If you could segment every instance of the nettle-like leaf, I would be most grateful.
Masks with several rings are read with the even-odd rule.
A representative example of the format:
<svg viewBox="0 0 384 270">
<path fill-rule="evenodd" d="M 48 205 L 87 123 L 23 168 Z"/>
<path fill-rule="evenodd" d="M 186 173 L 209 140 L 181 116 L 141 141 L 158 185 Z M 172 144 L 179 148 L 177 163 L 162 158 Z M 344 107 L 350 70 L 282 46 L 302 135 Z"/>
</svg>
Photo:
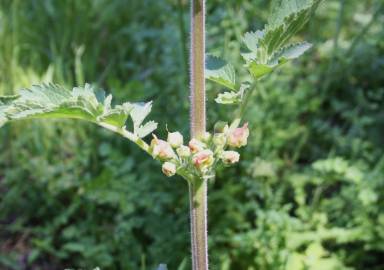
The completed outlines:
<svg viewBox="0 0 384 270">
<path fill-rule="evenodd" d="M 235 70 L 233 66 L 225 61 L 219 58 L 214 56 L 208 55 L 206 61 L 206 78 L 234 91 L 236 91 L 237 90 L 236 85 L 236 81 Z"/>
<path fill-rule="evenodd" d="M 152 106 L 152 102 L 148 102 L 148 103 L 139 104 L 135 104 L 133 109 L 131 110 L 130 115 L 132 119 L 134 127 L 134 134 L 136 134 L 141 138 L 146 136 L 152 132 L 157 128 L 157 123 L 153 121 L 146 122 L 143 126 L 142 124 L 144 120 L 149 114 L 151 112 Z"/>
<path fill-rule="evenodd" d="M 41 85 L 35 85 L 28 89 L 22 89 L 19 95 L 0 97 L 0 126 L 9 121 L 36 118 L 64 118 L 79 119 L 89 121 L 110 129 L 116 132 L 125 133 L 129 139 L 142 138 L 149 134 L 157 128 L 157 124 L 151 121 L 143 125 L 143 122 L 151 110 L 151 102 L 144 104 L 136 104 L 127 102 L 120 105 L 112 106 L 112 95 L 105 97 L 104 91 L 96 91 L 91 85 L 87 84 L 83 87 L 75 87 L 71 91 L 61 86 L 53 84 L 43 84 Z M 130 115 L 132 119 L 134 128 L 133 132 L 129 132 L 125 130 L 125 124 Z"/>
<path fill-rule="evenodd" d="M 240 86 L 240 90 L 236 92 L 235 91 L 220 93 L 216 99 L 215 98 L 216 103 L 227 105 L 235 104 L 239 104 L 242 102 L 244 94 L 249 88 L 250 87 L 249 84 L 243 84 Z"/>
<path fill-rule="evenodd" d="M 241 97 L 238 92 L 225 92 L 223 93 L 219 93 L 218 97 L 214 100 L 218 103 L 221 104 L 236 104 L 240 102 L 241 101 Z"/>
<path fill-rule="evenodd" d="M 312 47 L 312 44 L 311 44 L 307 42 L 302 42 L 300 43 L 292 44 L 284 47 L 279 50 L 273 54 L 269 60 L 269 64 L 276 65 L 283 63 L 287 62 L 286 61 L 294 59 L 299 57 Z"/>
<path fill-rule="evenodd" d="M 259 31 L 246 33 L 243 39 L 246 47 L 242 55 L 251 74 L 256 78 L 260 78 L 269 73 L 282 64 L 298 57 L 312 46 L 306 42 L 295 44 L 288 44 L 289 40 L 306 24 L 310 17 L 321 1 L 322 0 L 275 0 L 274 2 L 272 15 L 269 19 L 268 23 L 263 30 Z"/>
</svg>

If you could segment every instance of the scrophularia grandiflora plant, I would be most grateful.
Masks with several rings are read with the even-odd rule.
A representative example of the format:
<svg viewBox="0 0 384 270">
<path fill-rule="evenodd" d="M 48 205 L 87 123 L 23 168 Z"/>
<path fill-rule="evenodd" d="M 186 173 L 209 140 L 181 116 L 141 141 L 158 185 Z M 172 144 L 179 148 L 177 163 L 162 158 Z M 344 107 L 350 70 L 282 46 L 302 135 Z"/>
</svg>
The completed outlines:
<svg viewBox="0 0 384 270">
<path fill-rule="evenodd" d="M 247 104 L 260 79 L 288 61 L 298 57 L 312 46 L 307 42 L 289 43 L 290 39 L 305 25 L 322 0 L 275 0 L 272 4 L 272 13 L 264 29 L 254 32 L 249 32 L 244 35 L 242 57 L 245 63 L 244 68 L 250 75 L 247 80 L 239 82 L 236 78 L 235 68 L 230 64 L 214 56 L 206 56 L 205 47 L 205 0 L 191 0 L 191 31 L 190 69 L 191 73 L 190 84 L 191 98 L 190 102 L 191 112 L 191 138 L 187 140 L 177 131 L 169 132 L 167 138 L 161 139 L 154 134 L 158 124 L 153 121 L 145 121 L 151 110 L 152 102 L 140 103 L 127 102 L 120 105 L 112 105 L 112 97 L 88 84 L 70 90 L 55 84 L 34 85 L 27 89 L 21 89 L 18 95 L 0 97 L 0 126 L 11 121 L 38 118 L 69 118 L 89 121 L 118 134 L 133 142 L 152 157 L 161 163 L 163 173 L 169 177 L 178 175 L 185 179 L 189 185 L 192 258 L 192 269 L 197 270 L 208 270 L 207 223 L 207 182 L 215 177 L 215 169 L 219 163 L 228 166 L 238 163 L 241 157 L 237 150 L 246 145 L 250 134 L 248 125 L 243 118 Z M 225 105 L 236 111 L 236 117 L 230 122 L 217 121 L 212 132 L 206 130 L 205 80 L 207 79 L 217 83 L 227 90 L 219 94 L 215 101 L 219 104 Z M 133 125 L 132 131 L 126 128 L 126 121 L 132 121 Z M 147 136 L 152 138 L 144 140 Z"/>
</svg>

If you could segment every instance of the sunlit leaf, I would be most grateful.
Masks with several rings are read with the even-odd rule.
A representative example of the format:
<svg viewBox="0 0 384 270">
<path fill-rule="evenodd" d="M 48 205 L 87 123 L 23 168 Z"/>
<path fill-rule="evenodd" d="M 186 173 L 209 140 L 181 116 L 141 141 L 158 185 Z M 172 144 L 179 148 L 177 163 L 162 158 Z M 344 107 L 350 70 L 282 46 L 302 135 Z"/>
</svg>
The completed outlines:
<svg viewBox="0 0 384 270">
<path fill-rule="evenodd" d="M 265 64 L 259 64 L 255 61 L 256 62 L 251 62 L 248 67 L 251 74 L 256 78 L 260 78 L 268 74 L 273 71 L 273 67 Z"/>
<path fill-rule="evenodd" d="M 246 91 L 249 89 L 249 85 L 247 84 L 243 84 L 240 86 L 240 90 L 237 92 L 232 92 L 234 91 L 228 92 L 220 93 L 216 99 L 215 98 L 216 103 L 229 105 L 230 104 L 237 104 L 241 103 L 242 100 L 245 92 Z"/>
<path fill-rule="evenodd" d="M 157 127 L 157 124 L 151 121 L 143 125 L 143 121 L 147 117 L 151 110 L 151 102 L 141 105 L 127 102 L 120 105 L 112 106 L 112 96 L 105 97 L 104 91 L 96 91 L 91 85 L 87 84 L 83 87 L 75 87 L 71 91 L 61 86 L 53 84 L 43 84 L 41 85 L 35 85 L 30 88 L 20 90 L 19 96 L 10 96 L 0 97 L 0 125 L 10 121 L 34 118 L 68 118 L 85 120 L 99 124 L 106 124 L 119 129 L 123 129 L 127 120 L 131 115 L 134 125 L 134 134 L 141 138 L 147 135 Z"/>
<path fill-rule="evenodd" d="M 282 62 L 283 62 L 297 58 L 303 54 L 309 49 L 313 46 L 310 43 L 306 42 L 301 42 L 303 43 L 292 44 L 282 48 L 274 54 L 270 60 L 269 61 L 271 65 L 276 65 Z"/>
<path fill-rule="evenodd" d="M 145 137 L 150 134 L 155 130 L 157 129 L 157 123 L 153 121 L 150 121 L 148 122 L 142 126 L 139 127 L 138 130 L 135 131 L 137 136 L 141 138 Z"/>
<path fill-rule="evenodd" d="M 232 90 L 236 90 L 236 86 L 235 71 L 234 67 L 232 65 L 217 57 L 211 56 L 207 56 L 206 63 L 206 78 L 217 83 L 222 85 Z"/>
<path fill-rule="evenodd" d="M 147 102 L 149 103 L 139 104 L 135 104 L 132 110 L 131 109 L 130 115 L 132 119 L 134 127 L 134 134 L 138 135 L 139 137 L 143 137 L 149 134 L 157 128 L 157 124 L 154 122 L 150 122 L 146 125 L 143 126 L 142 124 L 144 120 L 148 115 L 151 111 L 152 107 L 152 102 Z"/>
<path fill-rule="evenodd" d="M 272 14 L 269 18 L 268 23 L 263 29 L 255 32 L 249 32 L 245 34 L 243 40 L 246 48 L 243 50 L 242 55 L 251 74 L 256 78 L 260 78 L 269 73 L 286 61 L 294 59 L 298 57 L 312 46 L 306 42 L 295 44 L 288 44 L 289 40 L 307 23 L 310 17 L 322 0 L 275 0 L 273 3 L 273 10 Z"/>
<path fill-rule="evenodd" d="M 237 92 L 223 92 L 225 93 L 220 93 L 216 99 L 215 100 L 217 103 L 222 104 L 236 104 L 240 102 L 241 98 Z"/>
</svg>

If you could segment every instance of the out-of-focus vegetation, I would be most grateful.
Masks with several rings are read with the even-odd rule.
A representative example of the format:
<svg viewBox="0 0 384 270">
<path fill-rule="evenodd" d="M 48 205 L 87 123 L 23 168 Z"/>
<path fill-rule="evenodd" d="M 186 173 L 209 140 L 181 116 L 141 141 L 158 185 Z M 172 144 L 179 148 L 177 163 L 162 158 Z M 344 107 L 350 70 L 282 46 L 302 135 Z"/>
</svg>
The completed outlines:
<svg viewBox="0 0 384 270">
<path fill-rule="evenodd" d="M 235 168 L 219 172 L 216 180 L 210 184 L 209 213 L 211 269 L 304 270 L 383 269 L 384 243 L 384 109 L 384 10 L 382 1 L 325 0 L 308 26 L 297 38 L 311 41 L 316 45 L 302 60 L 285 66 L 260 82 L 247 112 L 251 130 L 250 145 L 242 153 L 242 162 Z M 84 123 L 68 121 L 15 123 L 0 130 L 0 269 L 39 269 L 90 268 L 113 269 L 153 269 L 160 263 L 167 263 L 170 269 L 189 269 L 190 261 L 187 185 L 183 180 L 170 180 L 159 174 L 158 165 L 146 157 L 128 141 Z M 118 101 L 155 99 L 153 114 L 165 133 L 166 123 L 171 130 L 180 129 L 188 135 L 188 2 L 181 0 L 69 0 L 63 1 L 41 0 L 1 0 L 0 5 L 0 94 L 8 94 L 37 82 L 52 81 L 70 86 L 93 82 L 112 92 Z M 267 19 L 269 1 L 255 0 L 208 0 L 208 51 L 221 56 L 240 66 L 240 37 L 245 31 L 260 29 Z M 219 89 L 214 85 L 209 85 L 209 119 L 211 126 L 216 119 L 231 119 L 229 107 L 217 106 L 213 101 Z"/>
</svg>

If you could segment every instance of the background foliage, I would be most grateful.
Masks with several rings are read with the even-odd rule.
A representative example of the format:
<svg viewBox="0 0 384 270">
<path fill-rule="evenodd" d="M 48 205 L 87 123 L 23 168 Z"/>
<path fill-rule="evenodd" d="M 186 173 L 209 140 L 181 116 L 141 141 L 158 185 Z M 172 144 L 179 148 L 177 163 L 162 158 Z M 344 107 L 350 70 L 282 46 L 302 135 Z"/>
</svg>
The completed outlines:
<svg viewBox="0 0 384 270">
<path fill-rule="evenodd" d="M 384 269 L 384 215 L 383 209 L 384 186 L 384 74 L 383 1 L 325 0 L 308 27 L 295 39 L 312 41 L 316 46 L 301 61 L 286 65 L 260 82 L 247 112 L 252 134 L 249 145 L 242 153 L 243 162 L 233 169 L 219 170 L 217 179 L 210 184 L 210 256 L 212 269 L 282 270 L 351 269 L 377 270 Z M 0 130 L 0 269 L 90 269 L 98 266 L 102 269 L 153 269 L 160 263 L 167 263 L 170 269 L 189 269 L 190 261 L 187 184 L 179 179 L 167 179 L 160 174 L 158 164 L 146 157 L 128 141 L 86 123 L 68 121 L 15 123 Z M 179 129 L 188 136 L 188 35 L 188 1 L 126 0 L 39 1 L 1 0 L 0 8 L 0 94 L 9 94 L 32 83 L 52 81 L 70 86 L 93 82 L 113 93 L 119 101 L 154 100 L 154 117 L 161 125 L 160 133 L 165 133 L 165 124 L 171 130 Z M 208 51 L 228 59 L 239 69 L 242 62 L 239 55 L 241 35 L 246 31 L 260 29 L 267 20 L 269 1 L 255 0 L 208 0 Z M 231 119 L 231 110 L 212 102 L 220 89 L 209 83 L 209 119 L 211 127 L 217 119 Z"/>
</svg>

